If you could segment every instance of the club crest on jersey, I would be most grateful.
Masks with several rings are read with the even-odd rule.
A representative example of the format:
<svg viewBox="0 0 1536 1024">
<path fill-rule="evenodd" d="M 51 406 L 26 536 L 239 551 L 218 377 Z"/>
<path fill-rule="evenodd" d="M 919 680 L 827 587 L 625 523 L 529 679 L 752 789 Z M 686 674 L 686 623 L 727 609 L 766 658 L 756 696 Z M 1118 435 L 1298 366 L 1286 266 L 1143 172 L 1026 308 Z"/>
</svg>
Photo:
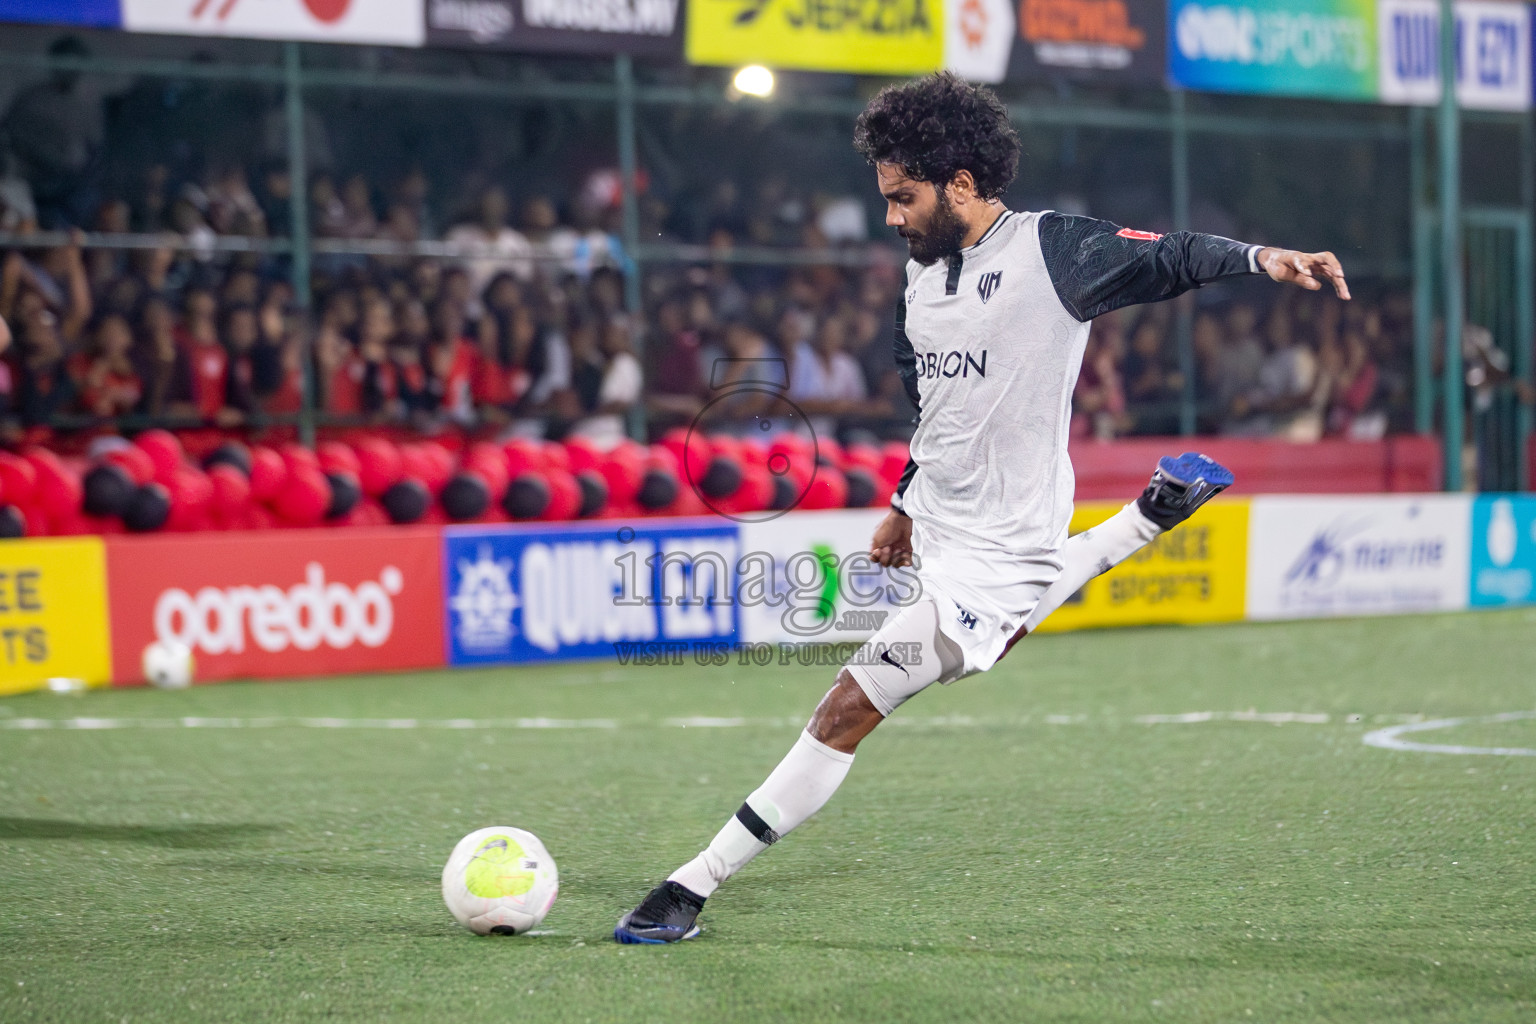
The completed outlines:
<svg viewBox="0 0 1536 1024">
<path fill-rule="evenodd" d="M 974 629 L 978 620 L 976 615 L 960 607 L 959 612 L 958 619 L 967 629 Z"/>
<path fill-rule="evenodd" d="M 978 294 L 984 304 L 987 303 L 1000 286 L 1002 271 L 995 271 L 981 275 L 977 288 Z"/>
</svg>

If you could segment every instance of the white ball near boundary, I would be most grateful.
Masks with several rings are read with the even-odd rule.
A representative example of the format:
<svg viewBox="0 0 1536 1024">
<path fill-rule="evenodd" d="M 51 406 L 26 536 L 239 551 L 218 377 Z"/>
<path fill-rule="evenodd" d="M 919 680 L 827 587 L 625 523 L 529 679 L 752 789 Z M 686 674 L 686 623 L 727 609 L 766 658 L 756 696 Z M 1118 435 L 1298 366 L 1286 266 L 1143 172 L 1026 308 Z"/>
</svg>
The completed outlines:
<svg viewBox="0 0 1536 1024">
<path fill-rule="evenodd" d="M 146 646 L 142 658 L 142 669 L 144 677 L 151 685 L 163 689 L 181 689 L 189 687 L 193 681 L 194 659 L 191 649 L 186 645 L 177 641 L 155 641 Z"/>
</svg>

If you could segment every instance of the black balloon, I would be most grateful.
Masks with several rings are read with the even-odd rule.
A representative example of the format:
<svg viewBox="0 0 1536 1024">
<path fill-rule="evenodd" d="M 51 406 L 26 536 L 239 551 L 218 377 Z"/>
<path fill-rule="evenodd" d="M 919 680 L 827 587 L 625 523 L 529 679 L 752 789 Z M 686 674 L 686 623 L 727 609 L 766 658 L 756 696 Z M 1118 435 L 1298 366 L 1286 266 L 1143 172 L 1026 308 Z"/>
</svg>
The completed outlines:
<svg viewBox="0 0 1536 1024">
<path fill-rule="evenodd" d="M 214 466 L 222 464 L 233 466 L 249 477 L 251 470 L 251 460 L 249 451 L 244 444 L 234 441 L 227 441 L 210 453 L 202 460 L 202 467 L 205 472 Z"/>
<path fill-rule="evenodd" d="M 874 476 L 862 466 L 852 466 L 846 471 L 847 493 L 844 505 L 851 508 L 861 508 L 870 506 L 875 500 L 878 490 Z"/>
<path fill-rule="evenodd" d="M 132 478 L 125 469 L 113 463 L 102 463 L 92 467 L 83 478 L 83 499 L 82 506 L 85 512 L 94 516 L 121 516 L 137 488 Z"/>
<path fill-rule="evenodd" d="M 792 508 L 800 499 L 802 491 L 788 475 L 775 475 L 773 479 L 774 492 L 770 506 L 771 510 L 780 511 Z"/>
<path fill-rule="evenodd" d="M 523 520 L 536 518 L 544 513 L 549 504 L 551 497 L 547 483 L 542 477 L 533 473 L 523 473 L 511 482 L 502 500 L 502 507 L 512 519 Z"/>
<path fill-rule="evenodd" d="M 0 508 L 0 538 L 7 539 L 26 537 L 26 525 L 25 518 L 20 509 L 13 505 L 6 505 Z"/>
<path fill-rule="evenodd" d="M 721 455 L 712 459 L 700 483 L 700 487 L 706 497 L 716 499 L 726 498 L 734 494 L 742 482 L 742 471 L 737 461 L 729 456 Z"/>
<path fill-rule="evenodd" d="M 425 485 L 414 479 L 405 479 L 391 486 L 381 497 L 381 503 L 393 523 L 406 524 L 417 522 L 424 517 L 431 503 L 431 497 Z"/>
<path fill-rule="evenodd" d="M 467 521 L 481 516 L 490 505 L 490 495 L 488 485 L 481 477 L 473 473 L 461 472 L 449 480 L 440 495 L 440 501 L 449 518 L 458 521 Z"/>
<path fill-rule="evenodd" d="M 169 492 L 160 483 L 150 482 L 138 487 L 130 498 L 123 511 L 122 518 L 126 527 L 132 532 L 150 532 L 160 529 L 165 523 L 170 513 L 171 503 Z"/>
<path fill-rule="evenodd" d="M 324 474 L 330 486 L 331 496 L 325 515 L 326 519 L 337 519 L 347 515 L 356 507 L 362 497 L 360 485 L 356 477 L 352 473 L 341 471 L 332 471 Z"/>
<path fill-rule="evenodd" d="M 594 470 L 584 470 L 575 475 L 581 491 L 581 500 L 577 516 L 581 518 L 593 515 L 602 510 L 607 505 L 609 494 L 607 484 L 603 477 Z"/>
<path fill-rule="evenodd" d="M 647 509 L 660 509 L 672 504 L 677 498 L 679 491 L 679 481 L 675 475 L 664 469 L 652 468 L 645 473 L 642 484 L 637 495 L 638 504 Z"/>
</svg>

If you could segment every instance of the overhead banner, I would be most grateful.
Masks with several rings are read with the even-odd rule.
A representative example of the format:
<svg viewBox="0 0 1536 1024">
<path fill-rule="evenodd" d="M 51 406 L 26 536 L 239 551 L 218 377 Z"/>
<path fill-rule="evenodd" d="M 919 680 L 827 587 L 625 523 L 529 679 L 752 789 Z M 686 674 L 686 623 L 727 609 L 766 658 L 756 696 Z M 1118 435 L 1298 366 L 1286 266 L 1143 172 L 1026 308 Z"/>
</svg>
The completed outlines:
<svg viewBox="0 0 1536 1024">
<path fill-rule="evenodd" d="M 1248 617 L 1255 619 L 1313 618 L 1340 615 L 1369 615 L 1466 609 L 1468 601 L 1469 549 L 1471 498 L 1463 495 L 1425 495 L 1421 496 L 1331 497 L 1259 496 L 1251 500 L 1248 569 Z"/>
<path fill-rule="evenodd" d="M 449 638 L 449 663 L 459 665 L 617 657 L 621 662 L 647 664 L 676 655 L 691 659 L 714 643 L 727 650 L 737 637 L 739 619 L 734 578 L 740 546 L 736 523 L 714 519 L 647 520 L 632 526 L 612 521 L 590 525 L 461 527 L 444 530 L 442 542 L 446 594 L 440 614 Z"/>
<path fill-rule="evenodd" d="M 14 22 L 65 25 L 100 28 L 119 28 L 122 23 L 120 0 L 0 0 L 0 22 Z"/>
<path fill-rule="evenodd" d="M 1093 627 L 1238 621 L 1244 618 L 1248 540 L 1249 507 L 1247 501 L 1227 499 L 1208 504 L 1192 519 L 1168 532 L 1107 573 L 1092 580 L 1040 625 L 1040 633 Z M 1069 528 L 1074 534 L 1096 526 L 1123 508 L 1121 503 L 1078 502 Z"/>
<path fill-rule="evenodd" d="M 1480 497 L 1474 503 L 1472 517 L 1471 570 L 1469 599 L 1472 606 L 1489 607 L 1536 604 L 1536 498 L 1525 494 L 1494 497 Z"/>
<path fill-rule="evenodd" d="M 39 688 L 48 678 L 59 677 L 81 680 L 91 685 L 106 684 L 110 677 L 106 583 L 103 544 L 99 537 L 0 541 L 0 696 Z"/>
<path fill-rule="evenodd" d="M 1017 15 L 1017 35 L 1008 69 L 1008 78 L 1028 80 L 1082 79 L 1162 86 L 1166 73 L 1165 39 L 1167 19 L 1164 0 L 1019 0 Z"/>
<path fill-rule="evenodd" d="M 973 82 L 998 83 L 1007 76 L 1015 38 L 1015 0 L 945 0 L 944 67 Z"/>
<path fill-rule="evenodd" d="M 1168 7 L 1168 72 L 1170 80 L 1183 88 L 1206 91 L 1324 97 L 1338 99 L 1375 100 L 1379 89 L 1376 0 L 1170 0 Z"/>
<path fill-rule="evenodd" d="M 198 679 L 290 677 L 430 667 L 444 664 L 439 533 L 431 527 L 270 531 L 254 534 L 189 534 L 111 539 L 108 544 L 108 586 L 110 597 L 114 683 L 141 682 L 143 649 L 154 640 L 182 642 L 193 651 Z"/>
<path fill-rule="evenodd" d="M 945 0 L 693 0 L 688 4 L 686 51 L 689 63 L 728 66 L 756 63 L 782 68 L 878 74 L 917 74 L 938 70 L 944 62 Z"/>
<path fill-rule="evenodd" d="M 1530 9 L 1525 3 L 1466 1 L 1455 4 L 1457 55 L 1456 88 L 1459 105 L 1469 108 L 1519 111 L 1530 108 L 1532 100 L 1532 47 Z M 1379 0 L 1380 98 L 1385 103 L 1424 105 L 1438 104 L 1441 92 L 1440 45 L 1440 12 L 1438 0 Z"/>
<path fill-rule="evenodd" d="M 425 38 L 422 0 L 122 0 L 123 24 L 129 31 L 406 46 L 420 46 Z"/>
<path fill-rule="evenodd" d="M 530 52 L 550 52 L 588 54 L 627 54 L 675 59 L 682 54 L 684 0 L 425 0 L 425 37 L 428 45 L 467 48 L 491 48 Z"/>
</svg>

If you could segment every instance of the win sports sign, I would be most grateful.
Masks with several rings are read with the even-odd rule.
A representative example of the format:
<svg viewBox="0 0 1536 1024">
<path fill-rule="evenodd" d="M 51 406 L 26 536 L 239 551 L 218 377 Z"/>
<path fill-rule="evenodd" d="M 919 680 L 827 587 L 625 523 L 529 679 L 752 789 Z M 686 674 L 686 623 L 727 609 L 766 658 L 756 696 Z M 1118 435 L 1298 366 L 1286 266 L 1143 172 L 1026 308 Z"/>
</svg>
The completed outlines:
<svg viewBox="0 0 1536 1024">
<path fill-rule="evenodd" d="M 687 58 L 693 64 L 718 65 L 761 63 L 777 67 L 864 73 L 913 74 L 936 70 L 944 63 L 945 0 L 694 0 L 688 5 Z"/>
</svg>

